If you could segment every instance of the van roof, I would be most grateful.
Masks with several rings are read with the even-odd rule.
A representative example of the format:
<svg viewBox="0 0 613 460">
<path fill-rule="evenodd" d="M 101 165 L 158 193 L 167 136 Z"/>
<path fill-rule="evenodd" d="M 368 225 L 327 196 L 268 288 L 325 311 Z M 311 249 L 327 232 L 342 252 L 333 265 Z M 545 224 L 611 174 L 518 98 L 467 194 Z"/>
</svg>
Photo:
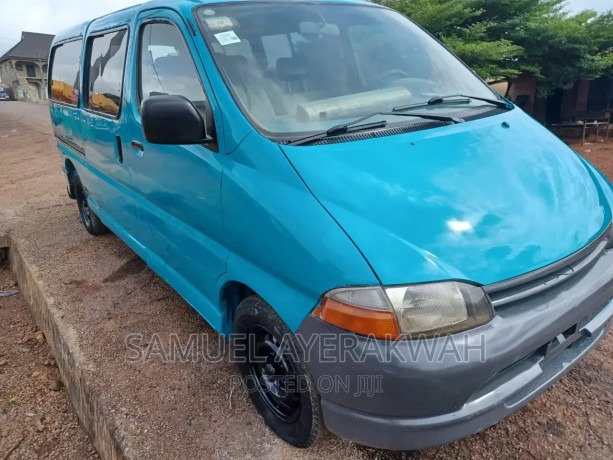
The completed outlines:
<svg viewBox="0 0 613 460">
<path fill-rule="evenodd" d="M 177 11 L 187 11 L 198 5 L 229 3 L 247 3 L 256 1 L 273 2 L 294 1 L 298 2 L 301 0 L 154 0 L 144 3 L 128 7 L 74 26 L 61 32 L 55 36 L 53 44 L 75 38 L 80 36 L 84 36 L 90 26 L 92 26 L 92 30 L 103 30 L 127 24 L 139 13 L 146 10 L 160 8 L 171 8 Z M 373 4 L 366 0 L 303 0 L 310 2 L 340 3 Z"/>
</svg>

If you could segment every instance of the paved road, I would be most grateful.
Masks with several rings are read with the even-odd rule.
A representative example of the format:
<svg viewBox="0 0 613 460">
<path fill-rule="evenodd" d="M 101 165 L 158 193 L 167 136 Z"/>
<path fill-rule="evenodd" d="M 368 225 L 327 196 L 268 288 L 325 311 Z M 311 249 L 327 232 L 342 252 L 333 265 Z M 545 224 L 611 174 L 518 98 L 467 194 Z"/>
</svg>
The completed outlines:
<svg viewBox="0 0 613 460">
<path fill-rule="evenodd" d="M 15 102 L 0 104 L 0 234 L 10 232 L 52 302 L 52 315 L 65 328 L 73 356 L 94 390 L 103 409 L 102 413 L 121 442 L 126 455 L 141 458 L 377 458 L 613 458 L 613 339 L 611 335 L 574 370 L 555 386 L 518 413 L 480 434 L 447 446 L 416 452 L 395 453 L 361 447 L 328 434 L 317 447 L 307 450 L 297 450 L 278 440 L 265 426 L 251 405 L 243 388 L 236 384 L 237 370 L 224 359 L 223 342 L 191 308 L 120 241 L 112 235 L 96 238 L 89 236 L 80 225 L 75 204 L 65 196 L 59 161 L 47 118 L 47 107 Z M 159 352 L 135 364 L 126 360 L 135 353 L 125 343 L 130 334 L 141 334 L 140 344 L 151 351 L 155 343 L 154 334 L 158 334 L 167 350 L 173 333 L 185 345 L 191 334 L 196 334 L 209 357 L 220 354 L 220 362 L 204 361 L 200 353 L 197 362 L 168 362 Z"/>
</svg>

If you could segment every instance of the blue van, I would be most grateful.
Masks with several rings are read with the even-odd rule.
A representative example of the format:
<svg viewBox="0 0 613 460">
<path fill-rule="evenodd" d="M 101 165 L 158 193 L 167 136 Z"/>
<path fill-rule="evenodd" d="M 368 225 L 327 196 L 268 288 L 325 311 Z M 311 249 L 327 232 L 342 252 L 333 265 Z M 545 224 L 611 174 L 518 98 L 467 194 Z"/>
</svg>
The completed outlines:
<svg viewBox="0 0 613 460">
<path fill-rule="evenodd" d="M 307 447 L 326 429 L 364 445 L 394 449 L 414 449 L 446 443 L 485 429 L 520 408 L 562 376 L 604 338 L 613 318 L 613 188 L 604 175 L 510 102 L 498 95 L 428 33 L 395 11 L 361 0 L 305 1 L 242 1 L 158 0 L 95 19 L 57 35 L 51 49 L 49 75 L 50 112 L 70 195 L 76 200 L 85 229 L 95 236 L 111 230 L 188 301 L 220 334 L 231 336 L 237 362 L 254 405 L 274 432 L 294 446 Z"/>
</svg>

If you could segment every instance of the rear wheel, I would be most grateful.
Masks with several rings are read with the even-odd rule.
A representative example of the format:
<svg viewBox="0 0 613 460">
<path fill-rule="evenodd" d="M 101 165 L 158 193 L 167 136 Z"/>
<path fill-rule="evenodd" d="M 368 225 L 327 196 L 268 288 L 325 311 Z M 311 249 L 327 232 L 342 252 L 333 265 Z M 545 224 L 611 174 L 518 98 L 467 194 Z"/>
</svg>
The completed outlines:
<svg viewBox="0 0 613 460">
<path fill-rule="evenodd" d="M 93 235 L 100 235 L 108 233 L 109 230 L 102 222 L 89 206 L 87 198 L 88 196 L 87 191 L 83 185 L 78 175 L 75 174 L 74 181 L 74 188 L 79 211 L 81 219 L 87 231 Z"/>
<path fill-rule="evenodd" d="M 235 313 L 234 322 L 235 341 L 240 370 L 252 402 L 273 432 L 287 442 L 297 447 L 308 447 L 314 443 L 323 429 L 321 420 L 320 399 L 311 375 L 306 365 L 300 358 L 299 347 L 295 336 L 269 305 L 258 296 L 252 296 L 242 301 Z"/>
</svg>

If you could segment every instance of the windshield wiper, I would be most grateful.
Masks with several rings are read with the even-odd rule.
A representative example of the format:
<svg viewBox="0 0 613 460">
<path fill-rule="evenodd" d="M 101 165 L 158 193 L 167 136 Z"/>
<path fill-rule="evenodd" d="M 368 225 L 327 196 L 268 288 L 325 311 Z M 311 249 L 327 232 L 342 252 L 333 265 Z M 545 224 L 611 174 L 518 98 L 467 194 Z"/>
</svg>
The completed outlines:
<svg viewBox="0 0 613 460">
<path fill-rule="evenodd" d="M 371 123 L 357 124 L 367 119 L 380 113 L 375 113 L 366 117 L 362 117 L 359 119 L 347 124 L 334 126 L 324 132 L 319 133 L 302 138 L 287 142 L 286 145 L 302 145 L 325 138 L 352 132 L 356 132 L 387 127 L 387 121 L 383 120 Z"/>
<path fill-rule="evenodd" d="M 457 123 L 463 123 L 465 120 L 455 117 L 440 115 L 435 115 L 415 113 L 406 114 L 393 111 L 394 112 L 375 112 L 359 118 L 348 123 L 336 125 L 323 132 L 319 133 L 295 140 L 287 142 L 287 145 L 301 145 L 329 137 L 355 132 L 387 127 L 387 121 L 383 120 L 376 122 L 360 124 L 359 123 L 377 115 L 390 116 L 402 116 L 420 118 L 437 121 Z"/>
<path fill-rule="evenodd" d="M 443 104 L 447 104 L 466 103 L 472 100 L 476 100 L 488 103 L 507 110 L 511 110 L 513 107 L 510 103 L 500 100 L 460 94 L 453 94 L 455 95 L 440 96 L 436 96 L 424 103 L 399 106 L 393 108 L 393 112 L 401 112 L 412 109 L 417 108 Z"/>
</svg>

